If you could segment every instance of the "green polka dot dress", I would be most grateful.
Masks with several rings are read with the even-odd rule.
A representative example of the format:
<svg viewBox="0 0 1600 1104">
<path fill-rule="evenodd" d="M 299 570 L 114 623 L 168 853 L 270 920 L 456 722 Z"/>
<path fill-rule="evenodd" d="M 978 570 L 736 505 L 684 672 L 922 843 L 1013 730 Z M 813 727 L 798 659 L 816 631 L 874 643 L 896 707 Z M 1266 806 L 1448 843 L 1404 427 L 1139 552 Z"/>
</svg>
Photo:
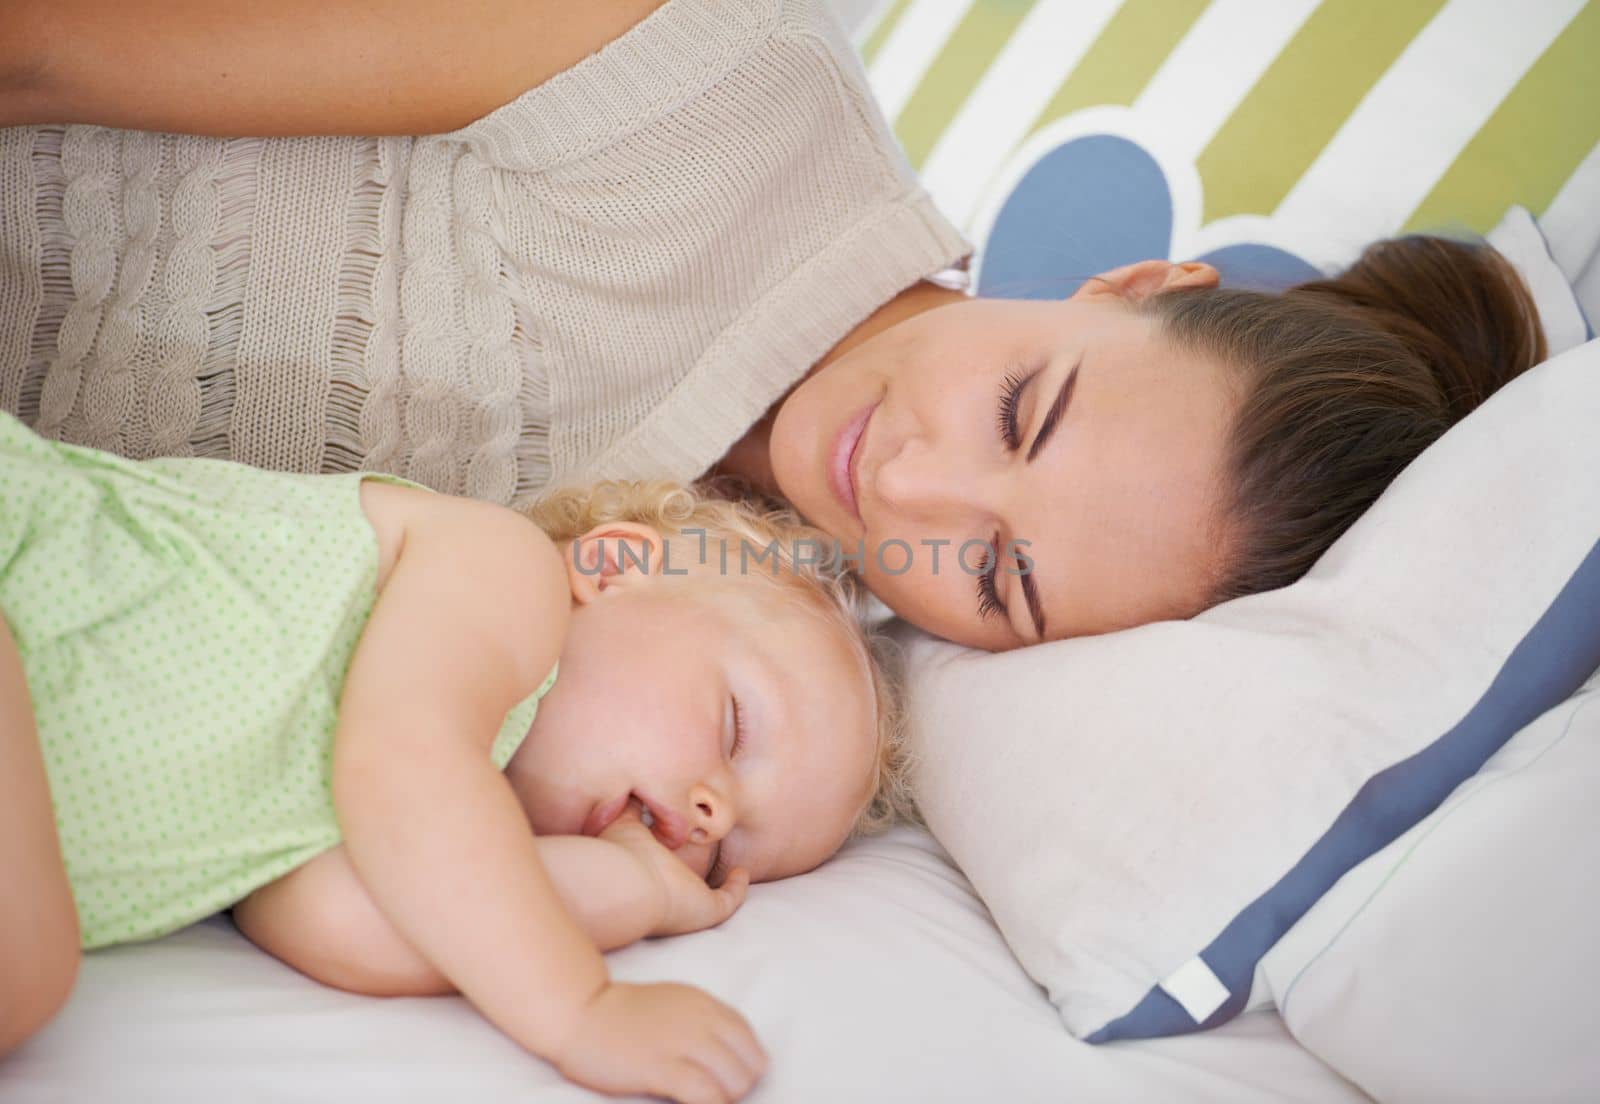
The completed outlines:
<svg viewBox="0 0 1600 1104">
<path fill-rule="evenodd" d="M 331 795 L 331 757 L 337 707 L 347 666 L 375 601 L 377 540 L 359 505 L 359 481 L 376 475 L 295 476 L 212 460 L 168 459 L 134 462 L 103 452 L 43 440 L 9 415 L 0 414 L 0 605 L 18 645 L 33 704 L 65 860 L 86 948 L 154 938 L 221 910 L 340 842 Z M 546 684 L 509 713 L 492 746 L 492 759 L 502 770 L 526 734 Z"/>
</svg>

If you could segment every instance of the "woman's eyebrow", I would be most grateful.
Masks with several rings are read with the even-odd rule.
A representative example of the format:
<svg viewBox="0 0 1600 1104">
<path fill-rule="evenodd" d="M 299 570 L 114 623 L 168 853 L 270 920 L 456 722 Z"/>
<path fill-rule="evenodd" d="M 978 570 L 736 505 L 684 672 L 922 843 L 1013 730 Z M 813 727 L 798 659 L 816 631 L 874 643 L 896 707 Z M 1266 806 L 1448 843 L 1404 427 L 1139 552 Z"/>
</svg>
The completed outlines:
<svg viewBox="0 0 1600 1104">
<path fill-rule="evenodd" d="M 1019 576 L 1022 589 L 1028 609 L 1040 641 L 1045 640 L 1045 612 L 1033 576 L 1033 565 L 1030 560 L 1029 569 Z"/>
<path fill-rule="evenodd" d="M 1050 439 L 1065 413 L 1074 392 L 1076 379 L 1083 358 L 1081 354 L 1063 380 L 1051 405 L 1044 417 L 1034 440 L 1027 453 L 1026 462 L 1031 463 Z M 1046 639 L 1046 620 L 1043 603 L 1034 578 L 1037 564 L 1030 559 L 1027 571 L 1020 573 L 1020 584 L 1030 615 L 1040 640 Z"/>
<path fill-rule="evenodd" d="M 1079 367 L 1082 361 L 1082 355 L 1067 374 L 1041 424 L 1037 434 L 1026 456 L 1026 462 L 1031 463 L 1050 439 L 1071 400 Z"/>
</svg>

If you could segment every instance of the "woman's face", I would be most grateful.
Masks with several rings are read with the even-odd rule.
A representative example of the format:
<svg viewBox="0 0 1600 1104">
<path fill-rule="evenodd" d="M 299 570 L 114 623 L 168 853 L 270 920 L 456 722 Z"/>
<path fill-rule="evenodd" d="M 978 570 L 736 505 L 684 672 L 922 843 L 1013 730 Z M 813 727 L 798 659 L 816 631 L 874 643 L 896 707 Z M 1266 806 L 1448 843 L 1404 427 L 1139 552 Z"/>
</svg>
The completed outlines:
<svg viewBox="0 0 1600 1104">
<path fill-rule="evenodd" d="M 773 428 L 769 454 L 781 492 L 810 520 L 862 556 L 858 568 L 875 594 L 906 620 L 942 637 L 993 651 L 1197 613 L 1218 562 L 1216 515 L 1226 441 L 1234 400 L 1224 368 L 1167 343 L 1131 303 L 1159 289 L 1216 284 L 1214 269 L 1151 261 L 1109 273 L 1064 302 L 973 300 L 924 311 L 867 339 L 805 380 L 780 407 Z"/>
</svg>

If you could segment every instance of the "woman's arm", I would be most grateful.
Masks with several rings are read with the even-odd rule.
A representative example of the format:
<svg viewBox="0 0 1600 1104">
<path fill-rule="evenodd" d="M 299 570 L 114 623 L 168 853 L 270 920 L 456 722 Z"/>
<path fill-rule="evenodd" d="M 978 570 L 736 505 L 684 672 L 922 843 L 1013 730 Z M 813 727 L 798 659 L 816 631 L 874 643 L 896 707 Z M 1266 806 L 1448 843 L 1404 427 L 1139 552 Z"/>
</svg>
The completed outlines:
<svg viewBox="0 0 1600 1104">
<path fill-rule="evenodd" d="M 42 32 L 38 29 L 39 17 L 38 5 L 31 0 L 19 0 L 13 5 L 8 5 L 0 16 L 0 25 L 5 30 L 0 35 L 0 128 L 27 122 L 37 110 L 38 89 L 42 81 L 43 52 L 40 47 Z"/>
<path fill-rule="evenodd" d="M 0 126 L 34 123 L 86 123 L 123 128 L 228 136 L 428 134 L 455 130 L 584 59 L 652 12 L 661 0 L 85 0 L 4 0 L 0 41 Z"/>
</svg>

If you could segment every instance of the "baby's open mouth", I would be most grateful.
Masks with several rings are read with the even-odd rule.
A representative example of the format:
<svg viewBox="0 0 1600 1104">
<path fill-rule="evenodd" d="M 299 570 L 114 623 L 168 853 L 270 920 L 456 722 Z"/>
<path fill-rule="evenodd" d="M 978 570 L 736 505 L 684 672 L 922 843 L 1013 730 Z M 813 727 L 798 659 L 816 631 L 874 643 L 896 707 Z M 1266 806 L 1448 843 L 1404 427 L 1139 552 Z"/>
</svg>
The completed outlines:
<svg viewBox="0 0 1600 1104">
<path fill-rule="evenodd" d="M 668 807 L 653 801 L 647 796 L 636 790 L 629 797 L 638 803 L 641 820 L 664 846 L 671 850 L 677 850 L 687 841 L 688 826 L 683 817 Z"/>
<path fill-rule="evenodd" d="M 600 836 L 630 807 L 636 809 L 641 821 L 666 848 L 676 850 L 686 842 L 689 828 L 683 817 L 666 806 L 653 801 L 635 789 L 593 807 L 581 830 L 583 835 Z"/>
</svg>

